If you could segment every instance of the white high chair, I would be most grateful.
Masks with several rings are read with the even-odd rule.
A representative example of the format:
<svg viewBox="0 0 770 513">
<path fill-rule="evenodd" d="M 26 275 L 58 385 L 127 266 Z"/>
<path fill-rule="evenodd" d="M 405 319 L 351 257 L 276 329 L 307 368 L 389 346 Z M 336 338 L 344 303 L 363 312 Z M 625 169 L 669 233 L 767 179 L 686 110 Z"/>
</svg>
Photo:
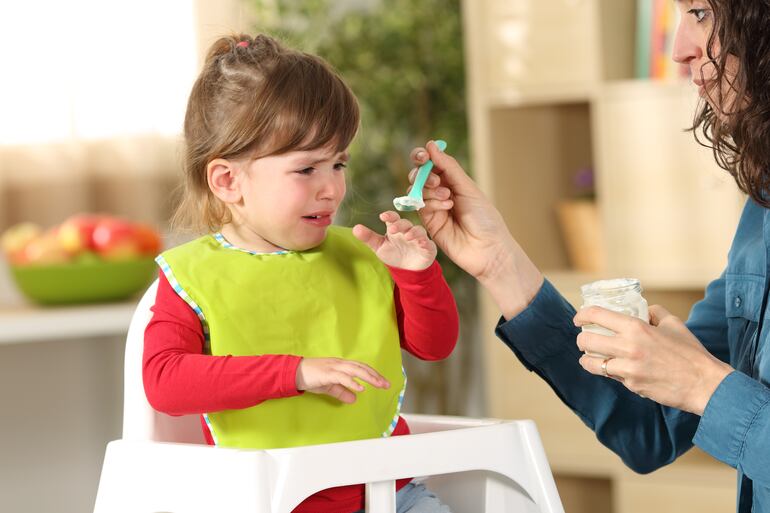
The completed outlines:
<svg viewBox="0 0 770 513">
<path fill-rule="evenodd" d="M 248 450 L 214 447 L 205 444 L 198 415 L 173 417 L 157 412 L 148 404 L 142 384 L 141 369 L 144 330 L 151 317 L 150 308 L 156 296 L 157 281 L 144 294 L 131 321 L 126 343 L 123 438 L 107 445 L 94 513 L 288 513 L 308 496 L 323 489 L 349 484 L 366 483 L 366 512 L 371 513 L 395 513 L 395 479 L 405 477 L 428 476 L 426 485 L 457 513 L 476 513 L 481 512 L 564 513 L 536 428 L 532 421 L 506 421 L 418 415 L 405 415 L 413 435 L 284 449 Z"/>
</svg>

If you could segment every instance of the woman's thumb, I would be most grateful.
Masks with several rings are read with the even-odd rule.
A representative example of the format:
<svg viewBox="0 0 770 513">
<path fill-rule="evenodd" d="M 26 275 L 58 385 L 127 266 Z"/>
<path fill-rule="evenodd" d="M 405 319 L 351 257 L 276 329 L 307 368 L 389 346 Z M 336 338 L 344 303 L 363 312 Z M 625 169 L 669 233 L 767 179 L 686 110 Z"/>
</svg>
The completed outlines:
<svg viewBox="0 0 770 513">
<path fill-rule="evenodd" d="M 433 172 L 441 177 L 442 183 L 452 188 L 461 184 L 465 181 L 472 181 L 456 160 L 450 155 L 440 150 L 434 141 L 429 141 L 426 147 L 430 157 L 434 164 Z"/>
</svg>

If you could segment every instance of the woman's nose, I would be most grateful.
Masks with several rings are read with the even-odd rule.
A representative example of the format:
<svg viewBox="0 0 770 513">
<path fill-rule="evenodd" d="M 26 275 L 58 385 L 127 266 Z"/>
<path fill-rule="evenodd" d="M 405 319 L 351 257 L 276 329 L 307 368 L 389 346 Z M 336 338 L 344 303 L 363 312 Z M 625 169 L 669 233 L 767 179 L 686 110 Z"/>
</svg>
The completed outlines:
<svg viewBox="0 0 770 513">
<path fill-rule="evenodd" d="M 704 54 L 704 50 L 699 41 L 691 31 L 684 23 L 680 23 L 675 36 L 672 57 L 675 62 L 682 64 L 688 64 L 692 61 L 702 58 Z"/>
</svg>

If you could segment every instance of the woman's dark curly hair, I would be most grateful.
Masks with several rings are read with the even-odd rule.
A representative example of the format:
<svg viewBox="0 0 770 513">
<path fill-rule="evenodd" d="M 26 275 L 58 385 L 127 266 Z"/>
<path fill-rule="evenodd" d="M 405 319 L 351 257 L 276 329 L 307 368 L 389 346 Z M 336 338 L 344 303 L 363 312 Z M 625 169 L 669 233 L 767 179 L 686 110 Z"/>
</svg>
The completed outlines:
<svg viewBox="0 0 770 513">
<path fill-rule="evenodd" d="M 712 149 L 717 163 L 734 177 L 740 189 L 764 207 L 770 207 L 770 195 L 766 194 L 770 186 L 770 33 L 767 28 L 770 17 L 770 0 L 708 0 L 713 12 L 713 29 L 707 45 L 707 54 L 711 65 L 716 67 L 715 83 L 723 86 L 711 88 L 708 93 L 720 112 L 716 112 L 708 102 L 701 102 L 692 127 L 698 142 Z M 727 69 L 727 62 L 729 57 L 737 58 L 738 64 L 737 69 Z"/>
</svg>

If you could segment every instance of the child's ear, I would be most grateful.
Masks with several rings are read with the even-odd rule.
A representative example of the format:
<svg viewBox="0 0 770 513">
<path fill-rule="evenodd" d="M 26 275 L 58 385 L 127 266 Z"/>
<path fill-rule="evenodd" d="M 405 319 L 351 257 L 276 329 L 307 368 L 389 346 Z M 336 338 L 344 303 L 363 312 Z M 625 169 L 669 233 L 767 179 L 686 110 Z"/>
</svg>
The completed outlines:
<svg viewBox="0 0 770 513">
<path fill-rule="evenodd" d="M 238 179 L 238 175 L 240 171 L 233 161 L 218 158 L 211 161 L 207 166 L 207 179 L 209 188 L 217 198 L 226 203 L 236 203 L 240 201 L 242 197 Z"/>
</svg>

